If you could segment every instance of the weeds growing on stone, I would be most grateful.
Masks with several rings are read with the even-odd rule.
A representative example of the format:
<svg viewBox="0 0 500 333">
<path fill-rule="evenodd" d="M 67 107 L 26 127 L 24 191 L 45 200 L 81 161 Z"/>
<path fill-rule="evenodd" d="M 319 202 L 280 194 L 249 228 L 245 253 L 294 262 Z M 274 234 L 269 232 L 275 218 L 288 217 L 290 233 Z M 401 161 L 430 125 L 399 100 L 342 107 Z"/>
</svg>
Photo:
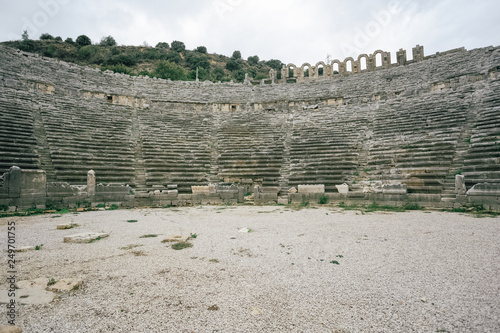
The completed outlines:
<svg viewBox="0 0 500 333">
<path fill-rule="evenodd" d="M 128 223 L 134 223 L 138 222 L 138 220 L 127 220 Z"/>
<path fill-rule="evenodd" d="M 47 286 L 49 286 L 54 285 L 57 281 L 53 278 L 52 278 L 48 281 Z"/>
<path fill-rule="evenodd" d="M 35 246 L 35 250 L 41 250 L 43 246 L 43 244 L 39 245 L 37 245 Z"/>
</svg>

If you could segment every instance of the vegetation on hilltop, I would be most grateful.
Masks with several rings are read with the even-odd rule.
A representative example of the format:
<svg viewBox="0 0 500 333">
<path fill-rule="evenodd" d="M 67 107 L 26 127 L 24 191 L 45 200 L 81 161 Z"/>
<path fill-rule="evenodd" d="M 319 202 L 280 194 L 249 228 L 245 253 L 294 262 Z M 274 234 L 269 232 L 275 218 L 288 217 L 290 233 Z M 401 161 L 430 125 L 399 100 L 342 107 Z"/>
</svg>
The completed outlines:
<svg viewBox="0 0 500 333">
<path fill-rule="evenodd" d="M 2 44 L 28 52 L 36 53 L 40 55 L 78 64 L 130 75 L 140 75 L 175 80 L 195 80 L 197 71 L 199 80 L 220 81 L 224 82 L 232 80 L 243 83 L 246 73 L 255 80 L 268 79 L 270 69 L 275 69 L 279 79 L 282 64 L 280 60 L 272 59 L 268 61 L 261 61 L 257 55 L 251 56 L 246 60 L 242 59 L 241 51 L 234 51 L 231 57 L 215 54 L 209 54 L 205 46 L 199 46 L 193 50 L 187 50 L 184 43 L 180 41 L 174 41 L 170 44 L 166 42 L 160 42 L 154 48 L 145 43 L 141 46 L 119 46 L 113 36 L 105 36 L 97 43 L 93 43 L 87 35 L 80 35 L 73 41 L 72 37 L 64 40 L 60 36 L 54 37 L 47 33 L 43 33 L 38 40 L 31 40 L 25 30 L 22 36 L 22 40 L 5 42 Z"/>
</svg>

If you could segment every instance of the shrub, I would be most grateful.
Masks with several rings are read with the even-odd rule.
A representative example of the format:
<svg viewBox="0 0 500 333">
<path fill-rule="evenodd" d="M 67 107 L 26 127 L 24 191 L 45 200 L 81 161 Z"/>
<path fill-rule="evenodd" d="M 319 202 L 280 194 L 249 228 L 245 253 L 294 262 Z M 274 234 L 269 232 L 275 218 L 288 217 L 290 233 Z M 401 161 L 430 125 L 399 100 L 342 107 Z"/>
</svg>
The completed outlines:
<svg viewBox="0 0 500 333">
<path fill-rule="evenodd" d="M 72 38 L 69 37 L 65 39 L 64 42 L 71 45 L 74 45 L 75 43 Z"/>
<path fill-rule="evenodd" d="M 160 62 L 159 62 L 154 72 L 153 71 L 153 76 L 158 77 L 163 79 L 180 80 L 185 80 L 186 78 L 186 74 L 183 68 L 179 66 L 174 63 L 167 61 L 162 61 Z"/>
<path fill-rule="evenodd" d="M 328 203 L 328 197 L 326 195 L 322 195 L 322 197 L 321 195 L 318 201 L 318 205 L 319 204 L 323 205 Z"/>
<path fill-rule="evenodd" d="M 54 40 L 54 37 L 51 35 L 47 33 L 43 33 L 39 38 L 41 40 Z"/>
</svg>

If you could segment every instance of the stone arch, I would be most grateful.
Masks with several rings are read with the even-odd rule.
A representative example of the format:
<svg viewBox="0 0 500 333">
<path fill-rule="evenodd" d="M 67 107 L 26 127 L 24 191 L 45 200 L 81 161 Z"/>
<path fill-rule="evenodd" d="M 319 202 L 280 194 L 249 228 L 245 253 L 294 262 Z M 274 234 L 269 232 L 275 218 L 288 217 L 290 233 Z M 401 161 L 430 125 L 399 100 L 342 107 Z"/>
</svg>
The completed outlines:
<svg viewBox="0 0 500 333">
<path fill-rule="evenodd" d="M 332 68 L 332 75 L 338 75 L 343 73 L 342 61 L 341 63 L 340 60 L 334 59 L 330 64 Z"/>
<path fill-rule="evenodd" d="M 317 77 L 326 76 L 328 75 L 327 70 L 327 66 L 322 60 L 315 65 L 315 69 L 316 75 Z M 321 69 L 323 70 L 320 70 Z"/>
<path fill-rule="evenodd" d="M 291 63 L 290 63 L 286 65 L 286 78 L 293 78 L 297 77 L 297 67 L 295 64 Z"/>
<path fill-rule="evenodd" d="M 362 54 L 358 56 L 359 67 L 359 71 L 367 71 L 371 69 L 370 63 L 369 59 L 371 58 L 366 54 Z"/>
<path fill-rule="evenodd" d="M 374 60 L 373 67 L 374 69 L 383 68 L 387 67 L 389 59 L 387 55 L 387 52 L 384 51 L 379 49 L 380 50 L 376 50 L 373 54 L 373 62 Z"/>
<path fill-rule="evenodd" d="M 343 65 L 346 74 L 353 74 L 355 70 L 355 61 L 352 57 L 348 57 L 344 59 Z"/>
<path fill-rule="evenodd" d="M 313 68 L 309 63 L 305 63 L 301 66 L 300 70 L 301 74 L 301 77 L 312 77 L 313 75 Z"/>
</svg>

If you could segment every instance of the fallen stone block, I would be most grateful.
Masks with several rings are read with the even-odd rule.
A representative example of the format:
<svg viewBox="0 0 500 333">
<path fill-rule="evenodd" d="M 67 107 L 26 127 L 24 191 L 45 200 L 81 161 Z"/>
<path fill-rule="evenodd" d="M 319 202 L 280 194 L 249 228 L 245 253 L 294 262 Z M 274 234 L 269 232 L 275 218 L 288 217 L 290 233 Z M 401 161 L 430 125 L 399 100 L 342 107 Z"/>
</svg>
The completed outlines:
<svg viewBox="0 0 500 333">
<path fill-rule="evenodd" d="M 61 230 L 70 229 L 76 226 L 74 225 L 76 224 L 58 224 L 57 227 L 58 230 Z"/>
<path fill-rule="evenodd" d="M 85 232 L 87 233 L 82 233 L 71 235 L 64 237 L 64 242 L 67 243 L 88 243 L 95 240 L 108 237 L 110 233 L 101 233 Z"/>
<path fill-rule="evenodd" d="M 49 291 L 37 289 L 16 289 L 15 301 L 19 304 L 30 305 L 38 305 L 50 303 L 52 301 L 56 298 L 56 294 Z M 6 290 L 2 290 L 0 293 L 0 304 L 6 304 L 10 303 L 10 299 Z"/>
<path fill-rule="evenodd" d="M 15 249 L 15 252 L 25 252 L 31 250 L 35 250 L 36 248 L 36 246 L 25 246 L 23 247 L 19 247 Z"/>
<path fill-rule="evenodd" d="M 58 281 L 54 284 L 50 286 L 47 287 L 47 290 L 59 292 L 57 291 L 69 291 L 78 289 L 82 284 L 84 282 L 80 279 L 76 278 L 66 278 Z"/>
<path fill-rule="evenodd" d="M 33 280 L 24 280 L 16 282 L 16 288 L 21 289 L 27 290 L 31 289 L 46 290 L 48 284 L 50 280 L 50 279 L 45 277 L 41 277 Z"/>
<path fill-rule="evenodd" d="M 0 326 L 0 333 L 22 333 L 22 328 L 21 328 L 17 326 Z"/>
</svg>

